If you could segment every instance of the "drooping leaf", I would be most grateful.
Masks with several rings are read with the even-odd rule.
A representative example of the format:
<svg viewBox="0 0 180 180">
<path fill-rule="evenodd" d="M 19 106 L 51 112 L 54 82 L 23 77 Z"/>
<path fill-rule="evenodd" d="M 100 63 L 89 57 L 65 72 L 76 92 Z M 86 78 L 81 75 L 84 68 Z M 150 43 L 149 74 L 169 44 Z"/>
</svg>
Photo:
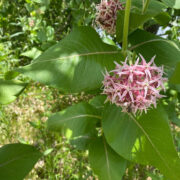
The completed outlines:
<svg viewBox="0 0 180 180">
<path fill-rule="evenodd" d="M 180 1 L 178 0 L 163 0 L 161 1 L 165 3 L 163 4 L 165 4 L 169 7 L 177 9 L 180 9 Z"/>
<path fill-rule="evenodd" d="M 144 164 L 149 164 L 159 168 L 161 172 L 168 178 L 172 180 L 176 180 L 180 179 L 180 160 L 175 149 L 172 137 L 170 128 L 168 122 L 168 118 L 166 113 L 162 107 L 160 106 L 156 109 L 149 110 L 147 114 L 143 114 L 138 120 L 129 116 L 125 113 L 122 113 L 120 108 L 114 105 L 108 105 L 104 110 L 103 120 L 102 122 L 104 133 L 108 143 L 117 153 L 126 159 L 139 163 Z"/>
<path fill-rule="evenodd" d="M 19 94 L 23 91 L 26 85 L 25 83 L 22 83 L 18 81 L 8 80 L 6 80 L 0 79 L 0 104 L 7 104 L 15 100 Z"/>
<path fill-rule="evenodd" d="M 149 7 L 145 14 L 142 14 L 142 1 L 134 1 L 131 13 L 130 14 L 129 30 L 129 34 L 133 32 L 135 30 L 141 25 L 145 23 L 145 22 L 153 17 L 157 16 L 157 15 L 163 11 L 164 7 L 160 2 L 156 1 L 152 0 L 154 1 L 150 1 Z M 122 10 L 118 12 L 117 19 L 116 31 L 117 39 L 119 42 L 122 41 L 123 33 L 124 20 L 125 10 Z"/>
<path fill-rule="evenodd" d="M 53 115 L 48 119 L 47 124 L 48 129 L 54 131 L 59 131 L 63 129 L 70 129 L 72 132 L 72 137 L 76 137 L 84 135 L 86 135 L 93 132 L 95 129 L 95 125 L 100 118 L 101 120 L 101 118 L 98 114 L 96 109 L 92 106 L 87 103 L 79 103 L 68 108 Z"/>
<path fill-rule="evenodd" d="M 178 63 L 172 76 L 170 80 L 171 83 L 176 84 L 180 84 L 180 63 Z"/>
<path fill-rule="evenodd" d="M 31 78 L 36 81 L 59 88 L 62 92 L 76 92 L 94 90 L 101 87 L 103 78 L 102 72 L 106 71 L 105 70 L 105 66 L 109 70 L 114 68 L 114 60 L 123 60 L 122 56 L 116 48 L 117 47 L 103 43 L 98 35 L 95 30 L 90 27 L 79 27 L 69 34 L 66 38 L 50 48 L 46 51 L 39 57 L 32 62 L 34 63 L 17 70 L 22 73 L 23 73 Z"/>
<path fill-rule="evenodd" d="M 21 144 L 9 144 L 0 148 L 0 179 L 5 180 L 21 180 L 25 178 L 25 177 L 31 170 L 35 164 L 41 156 L 41 153 L 34 147 L 29 145 Z"/>
<path fill-rule="evenodd" d="M 126 163 L 127 161 L 116 153 L 107 143 L 105 139 L 106 138 L 97 138 L 95 141 L 94 139 L 90 145 L 89 152 L 89 154 L 90 164 L 94 172 L 98 175 L 99 179 L 100 180 L 121 180 L 122 177 L 125 172 L 126 167 Z"/>
<path fill-rule="evenodd" d="M 129 40 L 132 46 L 130 49 L 130 50 L 134 50 L 138 53 L 140 53 L 148 60 L 150 60 L 155 54 L 156 56 L 155 63 L 158 65 L 162 65 L 171 66 L 171 67 L 176 65 L 176 63 L 180 62 L 180 49 L 176 43 L 172 41 L 164 39 L 160 37 L 145 31 L 138 29 L 129 36 Z"/>
</svg>

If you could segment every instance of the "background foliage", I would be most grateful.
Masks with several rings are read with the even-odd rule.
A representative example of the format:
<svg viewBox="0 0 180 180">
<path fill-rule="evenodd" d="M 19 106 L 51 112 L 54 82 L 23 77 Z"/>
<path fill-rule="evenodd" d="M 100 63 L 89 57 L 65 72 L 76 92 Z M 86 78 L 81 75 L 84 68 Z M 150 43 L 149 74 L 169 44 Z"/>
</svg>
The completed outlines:
<svg viewBox="0 0 180 180">
<path fill-rule="evenodd" d="M 83 150 L 87 141 L 79 141 L 78 151 L 72 146 L 73 142 L 69 143 L 68 138 L 72 132 L 62 132 L 60 138 L 58 133 L 53 133 L 47 130 L 45 126 L 45 122 L 50 113 L 60 111 L 71 105 L 83 101 L 88 102 L 93 96 L 87 93 L 81 93 L 73 95 L 68 94 L 64 95 L 62 91 L 71 93 L 71 88 L 73 84 L 73 91 L 90 90 L 94 90 L 101 85 L 102 76 L 98 77 L 92 76 L 90 82 L 96 81 L 96 83 L 76 85 L 76 81 L 81 75 L 79 73 L 74 81 L 67 81 L 67 83 L 61 91 L 39 84 L 33 82 L 28 78 L 13 71 L 14 69 L 28 64 L 50 47 L 65 37 L 73 29 L 78 29 L 78 26 L 94 24 L 95 10 L 95 4 L 100 1 L 80 0 L 1 0 L 0 5 L 0 77 L 5 79 L 18 90 L 7 99 L 3 99 L 4 95 L 0 94 L 0 99 L 4 101 L 3 104 L 8 103 L 15 99 L 21 90 L 29 83 L 28 87 L 23 94 L 13 103 L 7 106 L 1 104 L 0 111 L 0 145 L 11 143 L 34 144 L 44 155 L 36 165 L 32 172 L 25 178 L 38 179 L 98 179 L 93 173 L 91 169 L 87 158 L 88 152 Z M 166 11 L 161 13 L 153 19 L 146 21 L 143 28 L 152 33 L 157 34 L 169 40 L 173 40 L 175 44 L 170 44 L 169 41 L 164 41 L 141 47 L 131 47 L 138 52 L 144 51 L 154 55 L 154 49 L 161 47 L 163 52 L 167 46 L 174 46 L 179 43 L 180 31 L 179 9 L 172 9 L 180 6 L 176 0 L 172 5 L 172 1 L 164 0 L 163 2 L 170 6 Z M 163 177 L 156 168 L 150 166 L 138 165 L 135 163 L 131 164 L 124 162 L 120 165 L 115 161 L 117 154 L 105 142 L 112 161 L 113 166 L 112 173 L 115 178 L 120 176 L 113 172 L 114 168 L 127 164 L 128 168 L 123 178 L 124 180 L 134 179 L 143 180 L 148 178 L 163 179 Z M 179 124 L 180 107 L 179 103 L 180 95 L 180 87 L 177 85 L 171 85 L 167 92 L 168 96 L 164 101 L 165 106 L 169 112 L 169 116 L 172 122 L 171 126 L 177 150 L 180 152 L 180 133 Z M 98 143 L 99 139 L 91 144 L 90 155 L 90 162 L 96 166 L 97 154 L 94 154 L 95 147 L 99 153 L 98 157 L 104 158 L 104 153 L 102 147 L 104 144 Z M 130 43 L 134 45 L 149 37 L 146 32 L 139 30 L 130 36 Z M 89 50 L 94 51 L 98 48 L 98 50 L 117 51 L 115 47 L 102 43 L 99 37 L 99 44 L 94 44 L 89 46 Z M 89 30 L 90 37 L 81 36 L 86 31 L 82 29 L 80 35 L 76 37 L 77 33 L 71 34 L 72 38 L 77 38 L 77 42 L 82 39 L 87 38 L 87 43 L 89 39 L 98 38 L 94 30 Z M 165 65 L 170 65 L 168 60 L 176 61 L 179 56 L 174 50 L 164 55 Z M 131 24 L 132 31 L 147 20 L 149 16 L 147 11 L 147 16 L 143 17 L 140 24 Z M 109 57 L 109 68 L 112 64 L 117 55 L 113 53 L 105 57 Z M 64 47 L 69 42 L 67 38 L 55 46 L 58 48 Z M 102 70 L 105 62 L 101 62 L 97 69 L 93 68 L 91 74 Z M 103 40 L 110 43 L 111 41 L 104 32 L 101 32 Z M 117 38 L 112 36 L 112 40 L 117 40 L 121 46 L 121 34 L 117 34 Z M 96 62 L 101 60 L 96 54 L 92 56 L 96 61 L 93 66 L 97 67 Z M 177 66 L 175 77 L 177 77 L 179 72 L 179 66 Z M 100 173 L 101 169 L 95 168 L 94 173 Z M 78 48 L 78 44 L 72 44 L 72 48 Z M 6 93 L 6 85 L 1 85 L 0 89 L 4 88 Z M 175 107 L 176 111 L 172 114 L 171 108 Z M 123 17 L 123 11 L 122 14 L 118 14 L 118 18 Z M 136 15 L 139 18 L 138 14 L 131 14 L 135 19 Z M 99 166 L 103 165 L 102 161 L 98 161 Z M 171 68 L 166 71 L 171 74 Z M 74 139 L 75 145 L 79 139 Z M 71 52 L 67 51 L 66 53 L 76 55 Z M 98 105 L 93 101 L 91 105 Z M 47 63 L 46 68 L 51 68 Z M 176 78 L 175 83 L 180 83 Z M 103 172 L 102 176 L 108 177 Z M 60 58 L 57 54 L 54 58 Z M 82 111 L 81 107 L 76 108 Z M 98 115 L 102 112 L 95 112 Z M 118 52 L 118 57 L 122 55 Z M 153 35 L 151 39 L 156 38 Z M 85 74 L 82 78 L 88 76 Z M 86 119 L 87 122 L 92 119 Z M 103 123 L 103 126 L 109 126 Z M 87 50 L 85 48 L 82 53 Z M 86 131 L 82 128 L 82 132 Z M 106 166 L 103 170 L 106 171 Z"/>
</svg>

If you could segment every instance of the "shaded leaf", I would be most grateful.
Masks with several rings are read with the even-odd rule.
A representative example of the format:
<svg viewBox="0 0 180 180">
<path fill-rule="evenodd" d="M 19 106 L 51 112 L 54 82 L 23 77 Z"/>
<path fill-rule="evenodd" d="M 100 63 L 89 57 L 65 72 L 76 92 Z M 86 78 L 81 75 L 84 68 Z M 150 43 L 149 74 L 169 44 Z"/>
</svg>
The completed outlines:
<svg viewBox="0 0 180 180">
<path fill-rule="evenodd" d="M 129 116 L 128 114 L 122 113 L 120 108 L 114 105 L 107 105 L 104 111 L 103 120 L 102 124 L 103 126 L 104 133 L 108 143 L 117 153 L 126 159 L 139 163 L 144 164 L 149 164 L 159 168 L 162 173 L 168 178 L 172 180 L 180 180 L 180 161 L 174 145 L 172 137 L 170 128 L 168 122 L 169 122 L 166 113 L 160 105 L 157 109 L 150 110 L 147 114 L 143 114 L 138 120 Z"/>
<path fill-rule="evenodd" d="M 154 1 L 150 1 L 149 7 L 145 14 L 142 14 L 142 1 L 136 1 L 133 3 L 133 7 L 132 10 L 130 14 L 129 30 L 129 34 L 133 32 L 135 30 L 141 25 L 143 24 L 148 20 L 157 15 L 163 11 L 164 7 L 160 2 Z M 118 12 L 117 19 L 116 31 L 117 39 L 119 42 L 122 41 L 123 36 L 123 32 L 124 20 L 125 10 L 122 10 Z M 140 8 L 137 8 L 138 7 Z"/>
<path fill-rule="evenodd" d="M 34 147 L 29 145 L 21 144 L 9 144 L 0 148 L 0 179 L 5 180 L 21 180 L 25 178 L 25 177 L 31 170 L 35 164 L 41 156 L 41 153 Z"/>
<path fill-rule="evenodd" d="M 176 109 L 175 102 L 168 102 L 168 104 L 169 105 L 165 106 L 166 111 L 168 115 L 169 120 L 173 123 L 180 127 L 180 119 L 178 117 L 177 113 L 175 109 Z"/>
<path fill-rule="evenodd" d="M 161 37 L 155 35 L 139 29 L 137 30 L 129 36 L 129 40 L 132 46 L 130 49 L 142 54 L 147 60 L 150 60 L 155 54 L 156 56 L 155 62 L 158 66 L 159 65 L 175 66 L 177 64 L 176 63 L 180 62 L 180 50 L 178 46 L 175 42 L 161 38 Z"/>
<path fill-rule="evenodd" d="M 156 15 L 164 9 L 167 7 L 162 3 L 156 0 L 150 0 L 150 2 L 148 8 L 149 9 L 147 9 L 145 14 L 154 15 L 152 16 Z M 142 11 L 143 7 L 143 1 L 139 0 L 133 0 L 132 3 L 132 9 L 135 9 L 139 11 Z"/>
<path fill-rule="evenodd" d="M 171 17 L 167 12 L 163 12 L 159 14 L 155 17 L 155 19 L 158 23 L 159 24 L 162 26 L 164 26 L 168 25 L 169 21 L 170 23 Z"/>
<path fill-rule="evenodd" d="M 180 63 L 178 63 L 172 76 L 170 79 L 170 82 L 174 84 L 180 84 Z"/>
<path fill-rule="evenodd" d="M 127 161 L 117 154 L 107 143 L 104 138 L 99 138 L 97 139 L 92 141 L 91 145 L 90 143 L 89 154 L 90 164 L 94 172 L 98 175 L 99 179 L 100 180 L 120 180 L 125 172 L 126 167 L 126 163 Z"/>
<path fill-rule="evenodd" d="M 63 129 L 70 129 L 72 132 L 72 137 L 76 137 L 88 134 L 94 131 L 95 129 L 95 125 L 100 118 L 101 120 L 101 118 L 97 113 L 96 109 L 92 106 L 87 103 L 79 103 L 68 108 L 53 115 L 48 119 L 47 124 L 48 129 L 52 131 L 59 131 Z"/>
<path fill-rule="evenodd" d="M 85 135 L 83 136 L 75 137 L 70 139 L 70 141 L 71 145 L 75 147 L 76 149 L 81 150 L 87 150 L 90 142 L 91 142 L 92 139 L 93 141 L 93 137 L 89 135 Z"/>
<path fill-rule="evenodd" d="M 97 109 L 100 113 L 101 115 L 101 111 L 102 111 L 104 107 L 104 103 L 106 99 L 106 96 L 104 95 L 99 95 L 95 97 L 90 100 L 89 103 Z"/>
</svg>

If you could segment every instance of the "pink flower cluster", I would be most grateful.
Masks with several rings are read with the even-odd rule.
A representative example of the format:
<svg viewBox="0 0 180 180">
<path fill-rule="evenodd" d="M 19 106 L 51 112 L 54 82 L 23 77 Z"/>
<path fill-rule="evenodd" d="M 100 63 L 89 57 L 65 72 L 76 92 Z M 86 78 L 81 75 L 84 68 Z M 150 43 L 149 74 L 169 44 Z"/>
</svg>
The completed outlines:
<svg viewBox="0 0 180 180">
<path fill-rule="evenodd" d="M 137 112 L 143 113 L 143 111 L 147 112 L 147 109 L 151 107 L 152 103 L 156 108 L 156 101 L 164 96 L 159 94 L 162 89 L 165 91 L 165 87 L 164 87 L 163 83 L 167 81 L 167 79 L 163 77 L 164 72 L 163 67 L 157 67 L 154 62 L 155 56 L 147 63 L 145 59 L 140 55 L 142 60 L 139 64 L 139 57 L 134 64 L 130 65 L 127 64 L 127 57 L 125 62 L 121 65 L 115 62 L 116 68 L 110 72 L 106 72 L 104 76 L 104 82 L 103 80 L 104 89 L 103 94 L 107 95 L 107 101 L 111 101 L 110 102 L 122 107 L 122 112 L 132 112 L 135 116 Z"/>
<path fill-rule="evenodd" d="M 101 3 L 96 7 L 97 11 L 96 16 L 96 23 L 104 30 L 110 34 L 114 34 L 116 31 L 116 27 L 117 11 L 120 10 L 124 9 L 125 8 L 121 5 L 123 4 L 118 1 L 120 0 L 101 0 Z"/>
</svg>

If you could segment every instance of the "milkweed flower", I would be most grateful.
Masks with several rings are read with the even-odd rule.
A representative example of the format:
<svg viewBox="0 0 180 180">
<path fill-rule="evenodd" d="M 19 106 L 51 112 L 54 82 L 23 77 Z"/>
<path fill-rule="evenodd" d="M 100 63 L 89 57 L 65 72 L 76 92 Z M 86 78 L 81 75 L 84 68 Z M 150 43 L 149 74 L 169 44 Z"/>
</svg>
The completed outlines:
<svg viewBox="0 0 180 180">
<path fill-rule="evenodd" d="M 138 57 L 135 64 L 128 65 L 127 58 L 121 65 L 115 62 L 116 66 L 115 69 L 109 72 L 106 71 L 106 74 L 104 75 L 104 79 L 103 83 L 104 87 L 103 94 L 107 95 L 106 101 L 109 101 L 114 104 L 121 107 L 123 112 L 131 112 L 135 115 L 139 111 L 141 114 L 145 110 L 145 114 L 152 104 L 155 108 L 157 100 L 165 96 L 159 94 L 162 89 L 165 91 L 164 83 L 168 80 L 165 78 L 163 78 L 164 71 L 163 66 L 157 67 L 154 62 L 155 56 L 147 63 L 143 56 L 140 54 L 141 60 L 141 64 Z"/>
<path fill-rule="evenodd" d="M 119 0 L 101 0 L 101 3 L 96 6 L 97 13 L 96 14 L 96 21 L 97 25 L 101 27 L 104 30 L 110 34 L 115 34 L 116 30 L 117 10 L 123 10 L 124 8 L 122 4 L 122 3 L 119 2 Z"/>
</svg>

